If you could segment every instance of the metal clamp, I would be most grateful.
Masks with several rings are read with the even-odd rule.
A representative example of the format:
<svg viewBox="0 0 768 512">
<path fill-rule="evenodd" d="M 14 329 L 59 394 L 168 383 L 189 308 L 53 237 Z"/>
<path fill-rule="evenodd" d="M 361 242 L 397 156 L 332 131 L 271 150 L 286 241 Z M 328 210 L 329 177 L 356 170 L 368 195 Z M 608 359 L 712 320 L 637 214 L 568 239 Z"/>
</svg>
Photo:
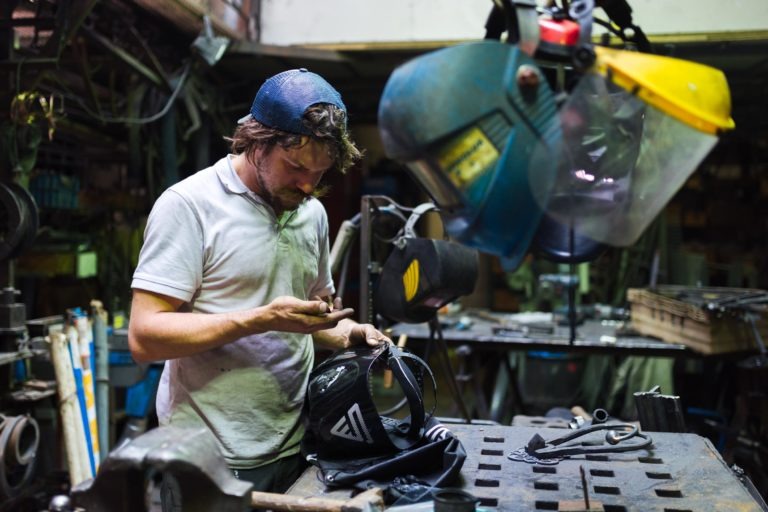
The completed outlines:
<svg viewBox="0 0 768 512">
<path fill-rule="evenodd" d="M 647 434 L 641 433 L 635 425 L 627 423 L 604 423 L 579 429 L 572 433 L 549 441 L 544 440 L 538 433 L 533 436 L 526 446 L 511 453 L 508 457 L 512 460 L 522 460 L 531 462 L 521 455 L 520 450 L 540 463 L 544 460 L 579 455 L 613 453 L 623 452 L 643 449 L 652 445 L 652 439 Z M 591 446 L 586 446 L 581 443 L 565 444 L 594 432 L 606 430 L 605 438 L 606 444 Z M 640 438 L 641 442 L 626 442 L 634 438 Z"/>
</svg>

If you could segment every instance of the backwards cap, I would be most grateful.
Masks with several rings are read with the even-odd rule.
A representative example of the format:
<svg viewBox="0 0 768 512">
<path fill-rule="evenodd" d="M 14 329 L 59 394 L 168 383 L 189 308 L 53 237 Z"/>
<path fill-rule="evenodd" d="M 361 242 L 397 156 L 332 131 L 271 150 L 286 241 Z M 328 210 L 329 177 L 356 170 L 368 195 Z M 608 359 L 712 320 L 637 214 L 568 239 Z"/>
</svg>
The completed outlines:
<svg viewBox="0 0 768 512">
<path fill-rule="evenodd" d="M 303 122 L 303 116 L 307 109 L 313 105 L 321 103 L 325 103 L 334 105 L 346 113 L 346 108 L 338 91 L 320 76 L 303 68 L 299 68 L 283 72 L 273 76 L 265 81 L 256 94 L 249 114 L 237 122 L 241 124 L 251 118 L 268 127 L 291 133 L 306 135 L 313 135 Z"/>
</svg>

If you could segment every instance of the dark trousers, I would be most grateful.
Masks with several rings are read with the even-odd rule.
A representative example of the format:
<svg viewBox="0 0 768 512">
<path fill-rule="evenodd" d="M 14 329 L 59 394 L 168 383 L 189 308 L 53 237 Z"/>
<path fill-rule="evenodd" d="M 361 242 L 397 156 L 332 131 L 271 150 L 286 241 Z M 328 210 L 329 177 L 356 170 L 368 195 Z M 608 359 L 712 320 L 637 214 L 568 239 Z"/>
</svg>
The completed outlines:
<svg viewBox="0 0 768 512">
<path fill-rule="evenodd" d="M 286 457 L 264 466 L 252 469 L 234 469 L 233 472 L 236 477 L 241 480 L 251 482 L 254 486 L 252 491 L 257 491 L 277 493 L 284 493 L 301 475 L 308 465 L 300 453 L 292 456 Z"/>
</svg>

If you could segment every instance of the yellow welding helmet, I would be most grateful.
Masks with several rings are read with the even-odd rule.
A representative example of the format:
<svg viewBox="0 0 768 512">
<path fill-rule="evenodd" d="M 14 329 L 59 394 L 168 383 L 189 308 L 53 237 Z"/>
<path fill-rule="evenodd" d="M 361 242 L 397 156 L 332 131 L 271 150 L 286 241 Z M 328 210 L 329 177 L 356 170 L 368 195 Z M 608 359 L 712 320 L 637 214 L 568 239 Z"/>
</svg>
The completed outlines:
<svg viewBox="0 0 768 512">
<path fill-rule="evenodd" d="M 596 47 L 596 61 L 590 70 L 583 75 L 558 112 L 561 133 L 557 175 L 554 186 L 531 174 L 532 191 L 548 217 L 568 228 L 576 236 L 616 246 L 632 245 L 714 146 L 720 133 L 735 128 L 730 115 L 730 93 L 722 71 L 693 62 L 635 52 Z"/>
</svg>

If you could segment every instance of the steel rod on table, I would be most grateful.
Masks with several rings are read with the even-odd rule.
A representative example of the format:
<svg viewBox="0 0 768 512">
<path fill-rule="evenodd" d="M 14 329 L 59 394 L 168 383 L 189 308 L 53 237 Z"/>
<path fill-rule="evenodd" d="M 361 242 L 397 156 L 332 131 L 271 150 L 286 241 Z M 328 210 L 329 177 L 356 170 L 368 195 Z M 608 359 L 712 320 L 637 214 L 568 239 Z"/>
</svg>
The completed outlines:
<svg viewBox="0 0 768 512">
<path fill-rule="evenodd" d="M 440 326 L 438 317 L 434 316 L 429 322 L 430 328 L 430 338 L 437 340 L 439 356 L 443 365 L 449 386 L 456 402 L 460 409 L 463 416 L 467 423 L 471 423 L 471 417 L 463 398 L 451 366 L 447 346 L 442 335 L 442 330 Z"/>
</svg>

